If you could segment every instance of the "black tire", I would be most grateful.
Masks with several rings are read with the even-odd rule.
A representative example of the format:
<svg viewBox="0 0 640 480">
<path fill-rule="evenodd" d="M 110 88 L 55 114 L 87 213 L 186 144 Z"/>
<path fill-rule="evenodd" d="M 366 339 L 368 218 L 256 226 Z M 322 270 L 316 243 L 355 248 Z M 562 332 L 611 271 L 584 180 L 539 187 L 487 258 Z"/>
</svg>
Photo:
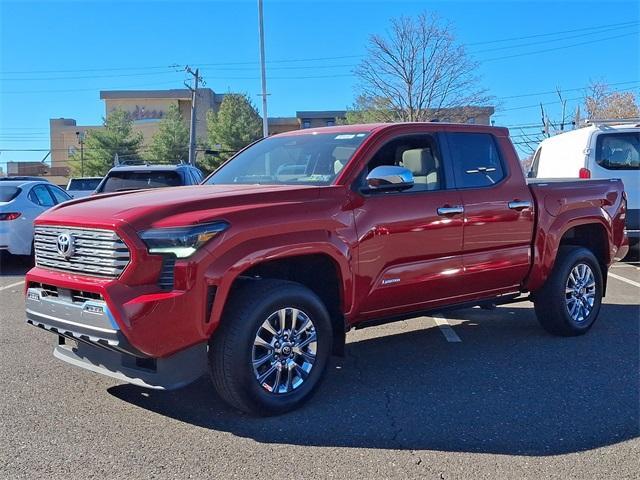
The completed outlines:
<svg viewBox="0 0 640 480">
<path fill-rule="evenodd" d="M 544 329 L 551 334 L 562 336 L 575 336 L 585 334 L 593 325 L 598 315 L 601 304 L 603 289 L 603 278 L 600 265 L 593 253 L 586 248 L 574 246 L 564 246 L 559 249 L 557 259 L 551 274 L 544 285 L 534 296 L 534 305 L 537 318 Z M 578 265 L 586 265 L 591 269 L 595 283 L 593 305 L 588 314 L 579 320 L 574 318 L 570 313 L 570 308 L 567 303 L 567 283 L 572 272 Z"/>
<path fill-rule="evenodd" d="M 264 416 L 281 414 L 297 408 L 310 398 L 320 384 L 331 353 L 332 337 L 332 326 L 326 307 L 317 295 L 304 286 L 294 282 L 264 279 L 246 281 L 234 291 L 225 308 L 222 323 L 213 335 L 209 345 L 209 365 L 214 386 L 221 398 L 230 405 L 240 410 L 251 414 Z M 306 378 L 298 387 L 286 393 L 273 393 L 266 390 L 257 380 L 252 361 L 252 357 L 254 341 L 259 330 L 267 318 L 283 308 L 295 308 L 303 311 L 312 322 L 316 336 L 315 361 Z"/>
</svg>

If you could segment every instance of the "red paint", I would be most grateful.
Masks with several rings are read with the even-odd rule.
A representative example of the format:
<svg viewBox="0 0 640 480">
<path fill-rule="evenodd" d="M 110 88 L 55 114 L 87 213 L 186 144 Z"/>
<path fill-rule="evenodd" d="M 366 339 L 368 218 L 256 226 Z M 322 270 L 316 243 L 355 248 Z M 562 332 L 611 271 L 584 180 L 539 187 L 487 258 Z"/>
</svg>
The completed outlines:
<svg viewBox="0 0 640 480">
<path fill-rule="evenodd" d="M 240 274 L 259 263 L 280 258 L 313 254 L 331 258 L 338 275 L 342 310 L 349 325 L 382 316 L 402 314 L 467 301 L 490 299 L 498 295 L 540 288 L 552 269 L 561 237 L 570 227 L 593 222 L 605 230 L 607 265 L 626 252 L 626 239 L 623 234 L 625 208 L 620 181 L 562 182 L 527 186 L 506 129 L 472 125 L 416 124 L 329 127 L 323 132 L 371 132 L 333 184 L 327 187 L 226 185 L 182 187 L 105 195 L 68 202 L 43 214 L 35 223 L 114 229 L 129 246 L 132 261 L 118 280 L 107 280 L 35 267 L 27 274 L 27 283 L 33 281 L 103 294 L 125 336 L 134 347 L 151 356 L 163 357 L 210 338 L 218 325 L 232 284 Z M 506 165 L 507 178 L 490 188 L 442 190 L 438 191 L 364 194 L 353 186 L 367 162 L 383 144 L 399 135 L 446 132 L 476 132 L 494 134 Z M 187 259 L 176 261 L 174 291 L 166 292 L 155 285 L 162 265 L 160 256 L 150 255 L 136 233 L 145 229 L 186 225 L 224 219 L 231 227 Z M 437 216 L 438 207 L 464 205 L 465 213 L 446 217 Z M 207 290 L 211 285 L 217 288 L 211 315 L 207 317 Z M 532 207 L 514 211 L 507 206 L 512 201 L 529 201 Z M 309 131 L 297 131 L 282 135 L 302 135 Z"/>
</svg>

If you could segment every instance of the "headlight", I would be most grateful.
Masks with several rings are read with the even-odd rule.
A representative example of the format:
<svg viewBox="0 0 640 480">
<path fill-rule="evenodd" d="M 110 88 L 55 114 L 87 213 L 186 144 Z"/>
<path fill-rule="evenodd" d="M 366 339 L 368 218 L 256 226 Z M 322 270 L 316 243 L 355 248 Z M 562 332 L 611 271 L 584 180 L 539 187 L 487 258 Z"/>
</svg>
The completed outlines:
<svg viewBox="0 0 640 480">
<path fill-rule="evenodd" d="M 216 221 L 218 222 L 180 227 L 162 228 L 143 231 L 139 233 L 140 237 L 148 248 L 149 253 L 156 254 L 161 254 L 166 253 L 173 254 L 178 258 L 185 258 L 190 256 L 204 244 L 211 239 L 228 228 L 229 224 L 223 221 Z"/>
</svg>

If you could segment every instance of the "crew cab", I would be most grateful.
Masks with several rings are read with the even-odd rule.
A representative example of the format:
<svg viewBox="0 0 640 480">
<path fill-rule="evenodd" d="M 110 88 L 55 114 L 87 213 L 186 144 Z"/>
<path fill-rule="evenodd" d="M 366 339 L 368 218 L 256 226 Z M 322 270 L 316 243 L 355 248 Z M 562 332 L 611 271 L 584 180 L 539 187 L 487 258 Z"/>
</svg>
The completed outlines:
<svg viewBox="0 0 640 480">
<path fill-rule="evenodd" d="M 43 214 L 36 222 L 35 266 L 26 277 L 26 322 L 59 335 L 54 355 L 70 364 L 149 388 L 170 389 L 188 384 L 208 371 L 221 398 L 240 410 L 261 415 L 281 414 L 301 405 L 318 387 L 330 355 L 342 353 L 347 330 L 454 308 L 532 301 L 541 326 L 554 335 L 572 336 L 587 333 L 598 316 L 610 264 L 624 256 L 629 248 L 624 232 L 626 202 L 621 180 L 526 181 L 506 129 L 486 126 L 412 123 L 338 126 L 288 132 L 260 140 L 233 156 L 200 185 L 108 194 L 68 202 Z"/>
</svg>

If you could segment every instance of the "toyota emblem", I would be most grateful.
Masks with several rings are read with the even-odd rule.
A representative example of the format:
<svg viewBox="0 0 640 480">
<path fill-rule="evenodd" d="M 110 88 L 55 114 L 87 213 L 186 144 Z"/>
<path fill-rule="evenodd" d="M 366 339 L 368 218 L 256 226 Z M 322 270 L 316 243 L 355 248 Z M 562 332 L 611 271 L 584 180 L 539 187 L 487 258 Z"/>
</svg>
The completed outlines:
<svg viewBox="0 0 640 480">
<path fill-rule="evenodd" d="M 70 234 L 66 233 L 62 233 L 58 235 L 56 245 L 58 253 L 66 259 L 68 260 L 74 253 L 74 243 L 73 238 Z"/>
</svg>

